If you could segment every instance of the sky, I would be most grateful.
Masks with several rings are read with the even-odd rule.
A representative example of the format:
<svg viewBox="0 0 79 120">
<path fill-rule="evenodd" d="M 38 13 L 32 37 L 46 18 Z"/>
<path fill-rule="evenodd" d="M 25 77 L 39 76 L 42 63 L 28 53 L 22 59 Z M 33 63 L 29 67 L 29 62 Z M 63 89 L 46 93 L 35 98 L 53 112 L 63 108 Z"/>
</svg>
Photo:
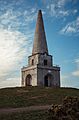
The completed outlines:
<svg viewBox="0 0 79 120">
<path fill-rule="evenodd" d="M 42 11 L 46 36 L 48 46 L 49 54 L 53 56 L 53 59 L 54 65 L 59 65 L 61 69 L 61 87 L 68 87 L 79 88 L 79 0 L 0 0 L 0 88 L 9 87 L 20 86 L 21 84 L 21 69 L 22 67 L 27 65 L 28 57 L 30 55 L 31 55 L 34 37 L 35 28 L 36 24 L 38 10 L 41 9 Z"/>
</svg>

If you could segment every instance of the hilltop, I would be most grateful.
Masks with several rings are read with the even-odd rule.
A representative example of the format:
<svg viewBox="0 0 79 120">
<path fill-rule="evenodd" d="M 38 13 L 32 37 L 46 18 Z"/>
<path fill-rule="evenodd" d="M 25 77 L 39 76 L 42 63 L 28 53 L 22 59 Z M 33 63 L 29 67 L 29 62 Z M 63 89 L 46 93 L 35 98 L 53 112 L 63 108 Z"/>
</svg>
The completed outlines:
<svg viewBox="0 0 79 120">
<path fill-rule="evenodd" d="M 61 104 L 64 97 L 66 96 L 79 97 L 79 89 L 71 88 L 57 88 L 41 87 L 34 87 L 28 86 L 30 87 L 23 87 L 25 88 L 20 87 L 10 88 L 6 88 L 0 89 L 0 110 L 3 109 L 7 109 L 11 110 L 13 108 L 19 108 L 17 109 L 24 107 L 22 108 L 29 106 L 27 107 L 34 106 L 38 106 L 38 108 L 40 107 L 39 106 L 59 104 Z M 34 120 L 48 120 L 50 116 L 48 112 L 48 109 L 45 110 L 41 109 L 43 110 L 37 109 L 39 110 L 34 111 L 30 110 L 32 111 L 19 111 L 19 112 L 17 111 L 13 113 L 9 112 L 11 113 L 5 114 L 7 113 L 0 114 L 0 120 L 31 120 L 29 119 Z"/>
<path fill-rule="evenodd" d="M 20 87 L 10 88 L 6 88 L 0 89 L 0 108 L 10 108 L 23 107 L 36 105 L 40 106 L 38 105 L 47 105 L 56 104 L 60 104 L 62 100 L 65 96 L 75 96 L 79 97 L 79 89 L 71 88 L 58 88 L 42 87 L 34 87 L 28 86 L 30 87 L 22 87 L 24 88 Z"/>
</svg>

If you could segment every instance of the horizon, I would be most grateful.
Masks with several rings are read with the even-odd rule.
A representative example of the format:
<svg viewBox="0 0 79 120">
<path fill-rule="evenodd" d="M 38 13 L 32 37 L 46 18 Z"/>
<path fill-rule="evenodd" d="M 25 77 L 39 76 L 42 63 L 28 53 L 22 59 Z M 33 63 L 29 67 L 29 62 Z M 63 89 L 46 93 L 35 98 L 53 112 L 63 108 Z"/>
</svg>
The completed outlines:
<svg viewBox="0 0 79 120">
<path fill-rule="evenodd" d="M 78 8 L 79 1 L 77 0 L 49 0 L 49 2 L 46 0 L 35 1 L 29 0 L 31 1 L 22 0 L 18 0 L 16 3 L 16 0 L 11 1 L 9 0 L 0 0 L 0 51 L 0 88 L 11 87 L 19 87 L 21 84 L 21 69 L 22 67 L 27 65 L 28 57 L 28 56 L 32 54 L 32 49 L 34 37 L 35 28 L 36 24 L 38 10 L 42 10 L 44 26 L 48 48 L 49 54 L 53 56 L 54 64 L 59 64 L 61 73 L 60 77 L 61 87 L 79 88 L 79 6 Z"/>
</svg>

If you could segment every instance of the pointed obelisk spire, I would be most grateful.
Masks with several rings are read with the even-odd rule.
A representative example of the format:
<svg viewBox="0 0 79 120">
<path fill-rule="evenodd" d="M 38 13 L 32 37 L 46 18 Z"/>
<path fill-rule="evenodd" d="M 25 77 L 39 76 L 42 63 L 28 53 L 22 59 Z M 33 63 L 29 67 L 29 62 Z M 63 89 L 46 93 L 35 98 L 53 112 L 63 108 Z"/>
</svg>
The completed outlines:
<svg viewBox="0 0 79 120">
<path fill-rule="evenodd" d="M 48 50 L 47 45 L 45 33 L 43 21 L 42 14 L 41 10 L 38 11 L 38 16 L 36 26 L 35 34 L 34 38 L 34 42 L 33 46 L 32 55 L 36 54 L 37 53 L 47 53 L 48 55 Z"/>
</svg>

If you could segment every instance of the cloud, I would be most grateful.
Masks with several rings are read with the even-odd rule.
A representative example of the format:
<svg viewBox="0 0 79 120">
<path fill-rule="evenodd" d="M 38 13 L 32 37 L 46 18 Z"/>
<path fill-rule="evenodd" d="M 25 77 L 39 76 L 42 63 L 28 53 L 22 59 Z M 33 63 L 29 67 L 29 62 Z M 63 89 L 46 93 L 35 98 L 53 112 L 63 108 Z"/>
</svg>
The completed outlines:
<svg viewBox="0 0 79 120">
<path fill-rule="evenodd" d="M 79 77 L 79 70 L 72 72 L 72 75 L 78 77 Z"/>
<path fill-rule="evenodd" d="M 67 73 L 61 74 L 61 86 L 66 87 L 72 87 L 79 88 L 79 79 L 78 81 L 79 75 L 79 58 L 72 60 L 68 60 L 64 62 L 69 63 L 71 62 L 73 64 L 71 65 L 75 67 L 73 71 L 72 69 L 68 74 L 68 70 Z M 61 72 L 62 72 L 62 71 L 61 70 Z"/>
<path fill-rule="evenodd" d="M 25 65 L 26 58 L 31 52 L 32 43 L 33 35 L 33 29 L 31 28 L 30 27 L 33 21 L 36 19 L 35 8 L 30 9 L 29 11 L 25 10 L 22 12 L 18 11 L 14 11 L 11 7 L 11 6 L 8 7 L 6 11 L 2 12 L 2 14 L 0 16 L 0 87 L 14 86 L 18 84 L 19 86 L 20 76 L 21 67 Z M 18 81 L 17 79 L 18 77 Z"/>
<path fill-rule="evenodd" d="M 33 8 L 28 12 L 26 9 L 23 14 L 23 15 L 26 23 L 30 22 L 29 23 L 33 22 L 36 18 L 37 13 L 35 13 L 36 9 L 34 8 Z"/>
<path fill-rule="evenodd" d="M 70 35 L 74 34 L 78 35 L 79 33 L 79 16 L 76 18 L 77 19 L 69 23 L 64 27 L 60 30 L 61 35 L 62 34 L 66 34 Z"/>
<path fill-rule="evenodd" d="M 75 14 L 79 11 L 76 9 L 75 9 L 73 10 L 73 14 Z"/>
<path fill-rule="evenodd" d="M 62 17 L 67 16 L 72 12 L 65 7 L 69 2 L 70 4 L 71 0 L 56 0 L 54 1 L 50 1 L 52 2 L 47 5 L 47 9 L 50 11 L 51 15 L 51 16 L 58 17 Z M 76 11 L 75 12 L 76 14 Z"/>
<path fill-rule="evenodd" d="M 72 72 L 72 75 L 78 77 L 79 77 L 79 58 L 77 58 L 77 60 L 76 58 L 74 62 L 76 66 L 76 70 Z"/>
<path fill-rule="evenodd" d="M 76 29 L 71 26 L 70 25 L 70 24 L 66 25 L 60 32 L 61 34 L 65 34 L 77 32 L 74 30 Z"/>
<path fill-rule="evenodd" d="M 58 6 L 56 5 L 58 4 L 51 4 L 50 9 L 51 13 L 50 11 L 51 15 L 52 16 L 59 17 L 68 16 L 69 15 L 69 11 L 64 9 L 65 8 L 62 8 Z"/>
<path fill-rule="evenodd" d="M 13 86 L 15 86 L 15 83 L 17 86 L 17 81 L 16 77 L 19 78 L 19 81 L 20 81 L 20 73 L 22 66 L 26 65 L 24 64 L 28 55 L 31 53 L 31 40 L 28 39 L 31 37 L 32 37 L 30 33 L 25 35 L 22 33 L 18 31 L 12 31 L 10 30 L 0 29 L 0 82 L 3 88 L 3 84 L 4 86 L 4 87 L 9 85 L 10 86 L 11 86 L 13 82 Z M 11 78 L 12 80 L 12 83 L 10 82 L 9 81 Z M 18 86 L 19 84 L 19 83 L 18 81 Z"/>
<path fill-rule="evenodd" d="M 28 11 L 29 10 L 24 10 L 23 12 L 19 11 L 14 11 L 14 10 L 10 8 L 8 9 L 4 12 L 4 13 L 0 15 L 0 28 L 12 30 L 16 30 L 14 29 L 18 30 L 22 28 L 23 31 L 23 29 L 26 30 L 28 26 L 29 29 L 31 23 L 36 19 L 36 13 L 35 15 L 36 8 L 33 8 Z"/>
<path fill-rule="evenodd" d="M 72 84 L 71 73 L 69 74 L 61 74 L 61 87 L 74 87 Z"/>
<path fill-rule="evenodd" d="M 78 58 L 74 60 L 76 61 L 74 62 L 79 63 L 79 59 Z"/>
<path fill-rule="evenodd" d="M 69 16 L 74 15 L 78 12 L 77 8 L 76 10 L 74 6 L 74 8 L 72 7 L 71 9 L 67 8 L 67 5 L 72 5 L 74 2 L 71 0 L 54 0 L 50 2 L 46 5 L 48 6 L 46 7 L 49 12 L 50 15 L 55 17 L 58 18 L 66 17 Z"/>
<path fill-rule="evenodd" d="M 29 42 L 27 37 L 21 33 L 17 31 L 10 31 L 2 29 L 0 31 L 0 77 L 3 76 L 3 77 L 9 74 L 9 72 L 15 71 L 19 69 L 21 66 L 22 59 L 26 56 L 28 52 L 30 52 L 28 48 L 28 46 Z M 26 44 L 27 48 L 25 46 Z"/>
<path fill-rule="evenodd" d="M 20 77 L 12 77 L 14 78 L 9 78 L 6 80 L 4 80 L 0 81 L 0 88 L 9 87 L 13 87 L 17 86 L 15 87 L 21 86 L 21 81 Z M 4 87 L 4 85 L 5 85 L 5 86 Z"/>
<path fill-rule="evenodd" d="M 77 69 L 79 69 L 79 58 L 75 59 L 75 61 Z"/>
<path fill-rule="evenodd" d="M 21 67 L 27 64 L 27 58 L 30 53 L 31 53 L 32 45 L 33 35 L 34 31 L 31 26 L 32 26 L 32 24 L 36 19 L 36 8 L 29 8 L 29 11 L 27 7 L 25 10 L 24 6 L 25 4 L 24 0 L 20 0 L 16 2 L 16 0 L 12 1 L 4 0 L 0 0 L 0 87 L 15 86 L 20 84 L 20 75 Z M 19 6 L 21 5 L 22 7 Z"/>
</svg>

